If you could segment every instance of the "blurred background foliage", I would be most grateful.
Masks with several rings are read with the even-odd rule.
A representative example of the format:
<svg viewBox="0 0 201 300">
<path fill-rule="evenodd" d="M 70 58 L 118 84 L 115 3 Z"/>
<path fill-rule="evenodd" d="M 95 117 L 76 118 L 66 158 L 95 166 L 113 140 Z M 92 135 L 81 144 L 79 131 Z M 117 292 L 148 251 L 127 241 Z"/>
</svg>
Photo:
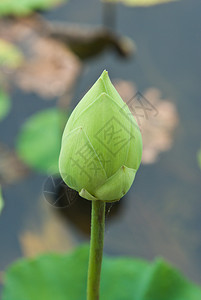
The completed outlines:
<svg viewBox="0 0 201 300">
<path fill-rule="evenodd" d="M 17 150 L 19 157 L 31 167 L 37 170 L 42 172 L 55 174 L 59 173 L 58 166 L 58 158 L 60 151 L 60 147 L 62 131 L 63 126 L 67 120 L 67 114 L 55 108 L 42 111 L 29 118 L 26 123 L 24 123 L 20 133 L 18 137 L 17 144 Z"/>
<path fill-rule="evenodd" d="M 123 3 L 127 5 L 136 6 L 147 6 L 159 4 L 165 3 L 173 1 L 178 1 L 176 0 L 110 0 L 106 1 L 108 0 L 104 0 L 102 1 L 109 2 L 119 2 Z"/>
<path fill-rule="evenodd" d="M 88 246 L 82 246 L 72 253 L 66 255 L 50 254 L 41 256 L 35 259 L 23 260 L 16 263 L 9 269 L 6 278 L 6 287 L 4 291 L 2 300 L 18 299 L 25 300 L 29 299 L 32 300 L 52 300 L 56 298 L 59 300 L 63 300 L 67 299 L 76 300 L 86 299 L 87 272 L 89 251 Z M 186 281 L 186 279 L 176 270 L 161 259 L 158 259 L 151 263 L 143 260 L 124 257 L 110 258 L 112 257 L 103 257 L 101 288 L 100 293 L 101 299 L 120 300 L 129 300 L 133 299 L 144 300 L 198 300 L 201 296 L 201 290 L 195 285 Z"/>
<path fill-rule="evenodd" d="M 3 16 L 13 15 L 16 16 L 22 16 L 33 13 L 33 11 L 38 10 L 50 9 L 53 6 L 57 4 L 59 4 L 63 2 L 62 0 L 24 0 L 20 1 L 14 0 L 2 0 L 0 4 L 0 15 Z"/>
<path fill-rule="evenodd" d="M 6 117 L 6 116 L 9 112 L 11 103 L 10 104 L 10 100 L 8 96 L 5 92 L 1 91 L 0 92 L 0 120 L 1 120 Z"/>
<path fill-rule="evenodd" d="M 4 204 L 2 195 L 1 186 L 0 189 L 0 215 L 3 208 Z"/>
<path fill-rule="evenodd" d="M 23 57 L 22 59 L 22 55 L 19 50 L 15 46 L 8 42 L 2 39 L 1 41 L 0 39 L 0 55 L 1 67 L 10 68 L 16 68 L 21 64 Z"/>
</svg>

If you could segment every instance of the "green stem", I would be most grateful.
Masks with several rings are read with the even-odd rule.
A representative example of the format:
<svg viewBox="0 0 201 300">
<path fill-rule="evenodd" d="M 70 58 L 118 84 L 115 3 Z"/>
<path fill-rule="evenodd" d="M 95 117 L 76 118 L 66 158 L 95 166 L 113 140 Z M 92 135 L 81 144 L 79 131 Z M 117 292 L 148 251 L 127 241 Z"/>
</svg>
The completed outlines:
<svg viewBox="0 0 201 300">
<path fill-rule="evenodd" d="M 87 300 L 98 300 L 99 298 L 100 277 L 103 251 L 104 240 L 105 218 L 105 202 L 103 201 L 96 200 L 92 202 L 91 225 L 91 236 L 90 247 L 89 262 L 88 273 L 87 296 Z"/>
</svg>

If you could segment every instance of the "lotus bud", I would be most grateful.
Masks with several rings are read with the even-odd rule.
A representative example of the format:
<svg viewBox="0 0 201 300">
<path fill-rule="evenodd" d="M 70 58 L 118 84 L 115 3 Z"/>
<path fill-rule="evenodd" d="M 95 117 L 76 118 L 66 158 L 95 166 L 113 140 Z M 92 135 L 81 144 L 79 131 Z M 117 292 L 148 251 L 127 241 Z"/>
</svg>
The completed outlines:
<svg viewBox="0 0 201 300">
<path fill-rule="evenodd" d="M 100 77 L 92 87 L 81 100 L 72 113 L 66 125 L 63 135 L 59 163 L 59 167 L 62 178 L 69 187 L 79 192 L 80 196 L 89 200 L 102 200 L 108 202 L 117 201 L 127 193 L 133 182 L 141 161 L 142 151 L 142 140 L 140 131 L 136 122 L 128 107 L 123 101 L 109 79 L 108 73 L 105 70 Z"/>
</svg>

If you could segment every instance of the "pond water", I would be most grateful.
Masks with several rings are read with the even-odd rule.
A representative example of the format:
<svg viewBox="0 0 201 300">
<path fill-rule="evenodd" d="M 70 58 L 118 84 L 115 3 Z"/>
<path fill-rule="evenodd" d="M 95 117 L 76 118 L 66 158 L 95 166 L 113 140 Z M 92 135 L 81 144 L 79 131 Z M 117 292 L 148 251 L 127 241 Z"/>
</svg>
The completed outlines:
<svg viewBox="0 0 201 300">
<path fill-rule="evenodd" d="M 176 106 L 179 118 L 179 122 L 174 134 L 174 140 L 171 150 L 161 153 L 156 163 L 148 165 L 141 165 L 132 188 L 117 209 L 113 206 L 107 215 L 107 222 L 105 238 L 105 252 L 112 255 L 129 255 L 152 259 L 157 256 L 162 256 L 182 270 L 187 276 L 201 285 L 201 172 L 198 166 L 196 156 L 201 143 L 201 83 L 201 39 L 200 35 L 201 21 L 200 15 L 201 7 L 201 2 L 197 0 L 189 1 L 185 0 L 169 4 L 155 6 L 150 8 L 132 8 L 121 5 L 117 6 L 117 31 L 130 37 L 134 40 L 137 46 L 137 55 L 131 60 L 119 59 L 113 52 L 106 52 L 100 56 L 85 63 L 83 73 L 78 85 L 75 95 L 73 105 L 75 105 L 104 69 L 108 70 L 111 78 L 118 78 L 135 82 L 139 91 L 143 93 L 147 88 L 154 87 L 160 90 L 164 98 L 170 99 Z M 56 224 L 59 214 L 55 217 L 52 209 L 43 201 L 38 199 L 45 177 L 34 172 L 27 178 L 11 186 L 5 187 L 3 191 L 6 204 L 0 219 L 0 271 L 17 258 L 23 255 L 21 244 L 23 231 L 34 229 L 37 223 L 38 228 L 43 225 L 43 216 L 47 217 L 47 211 L 51 210 L 48 223 L 52 231 L 51 222 Z M 45 102 L 38 97 L 30 94 L 26 95 L 17 90 L 13 92 L 13 104 L 11 114 L 1 125 L 0 131 L 1 141 L 14 148 L 16 136 L 24 119 L 36 111 L 56 105 L 54 101 Z M 81 1 L 75 0 L 60 8 L 44 14 L 47 19 L 90 24 L 101 24 L 101 5 L 98 1 L 90 0 Z M 78 221 L 75 208 L 70 207 L 67 216 L 69 221 L 64 223 L 65 233 L 72 245 L 88 240 L 87 235 L 82 233 L 84 227 L 88 228 L 89 208 L 86 209 L 86 219 L 80 212 Z M 112 216 L 112 209 L 118 212 Z M 58 233 L 53 230 L 51 237 Z"/>
</svg>

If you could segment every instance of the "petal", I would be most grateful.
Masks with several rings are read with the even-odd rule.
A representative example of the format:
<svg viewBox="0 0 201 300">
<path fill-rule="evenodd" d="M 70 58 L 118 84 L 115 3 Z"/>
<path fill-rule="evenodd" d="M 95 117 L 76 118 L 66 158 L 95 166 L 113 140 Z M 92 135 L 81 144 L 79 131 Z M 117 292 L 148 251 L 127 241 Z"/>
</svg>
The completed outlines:
<svg viewBox="0 0 201 300">
<path fill-rule="evenodd" d="M 73 111 L 66 125 L 66 127 L 64 131 L 64 136 L 74 128 L 74 120 L 78 118 L 79 118 L 80 113 L 84 110 L 91 104 L 99 97 L 101 93 L 106 92 L 105 87 L 101 78 L 99 78 L 94 84 L 91 88 L 84 96 Z"/>
<path fill-rule="evenodd" d="M 125 165 L 128 156 L 128 152 L 130 148 L 130 140 L 134 138 L 131 134 L 131 124 L 130 120 L 123 117 L 123 122 L 121 112 L 119 111 L 119 107 L 113 99 L 106 94 L 102 93 L 99 98 L 84 110 L 74 124 L 77 127 L 83 127 L 89 138 L 92 142 L 94 148 L 99 157 L 102 162 L 104 168 L 108 178 L 117 172 L 121 165 Z"/>
<path fill-rule="evenodd" d="M 109 202 L 113 201 L 118 200 L 124 196 L 127 193 L 131 186 L 134 180 L 136 172 L 136 170 L 128 168 L 124 166 L 122 166 L 118 171 L 118 172 L 109 178 L 101 187 L 97 189 L 94 196 L 100 200 L 103 200 Z"/>
<path fill-rule="evenodd" d="M 104 85 L 105 91 L 116 103 L 120 108 L 120 109 L 125 107 L 127 113 L 128 111 L 128 107 L 122 99 L 121 97 L 111 82 L 107 71 L 105 71 L 101 74 L 100 78 L 102 79 Z"/>
<path fill-rule="evenodd" d="M 98 200 L 98 199 L 91 195 L 86 189 L 82 189 L 79 193 L 80 196 L 88 200 L 94 201 L 92 200 Z"/>
<path fill-rule="evenodd" d="M 119 107 L 120 111 L 123 111 L 125 116 L 126 115 L 130 114 L 130 110 L 126 104 L 122 99 L 116 90 L 111 82 L 107 71 L 104 70 L 101 76 L 100 77 L 94 84 L 91 88 L 85 95 L 78 104 L 72 113 L 67 123 L 66 127 L 64 131 L 64 136 L 74 128 L 74 123 L 75 119 L 79 118 L 81 112 L 86 109 L 89 105 L 96 101 L 96 99 L 101 95 L 99 94 L 104 93 L 108 94 Z"/>
<path fill-rule="evenodd" d="M 93 194 L 97 186 L 101 185 L 105 182 L 107 178 L 103 167 L 101 162 L 94 149 L 88 137 L 84 131 L 82 127 L 78 127 L 65 137 L 62 143 L 61 151 L 59 161 L 59 167 L 61 175 L 63 179 L 69 187 L 78 191 L 81 191 L 83 188 L 89 191 L 89 193 Z"/>
<path fill-rule="evenodd" d="M 138 170 L 139 167 L 141 162 L 143 145 L 142 142 L 142 138 L 140 130 L 135 120 L 134 119 L 134 123 L 132 119 L 131 134 L 131 136 L 135 138 L 130 139 L 130 144 L 127 159 L 125 163 L 126 166 L 130 168 L 134 168 L 134 169 Z"/>
</svg>

